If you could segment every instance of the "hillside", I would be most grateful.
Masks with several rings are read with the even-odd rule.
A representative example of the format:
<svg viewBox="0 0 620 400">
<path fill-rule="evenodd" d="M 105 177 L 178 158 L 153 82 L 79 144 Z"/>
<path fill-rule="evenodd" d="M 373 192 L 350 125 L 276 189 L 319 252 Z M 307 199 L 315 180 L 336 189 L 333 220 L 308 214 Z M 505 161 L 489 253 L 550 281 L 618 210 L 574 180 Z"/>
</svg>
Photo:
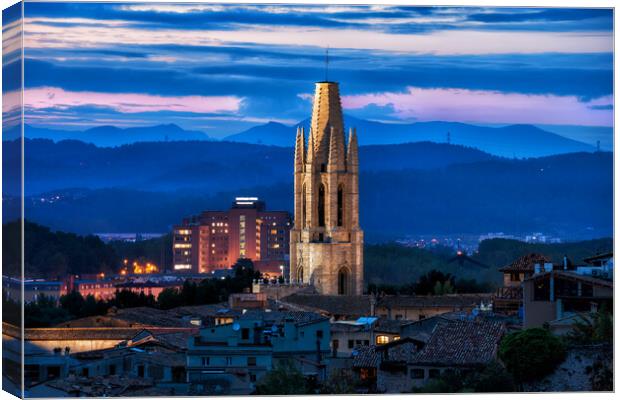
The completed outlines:
<svg viewBox="0 0 620 400">
<path fill-rule="evenodd" d="M 180 190 L 211 194 L 221 191 L 291 181 L 293 172 L 293 152 L 288 148 L 227 142 L 198 141 L 184 142 L 179 141 L 138 143 L 114 147 L 98 147 L 78 141 L 63 141 L 55 143 L 51 140 L 27 139 L 25 143 L 26 182 L 25 193 L 31 195 L 61 189 L 76 187 L 91 189 L 110 188 L 124 188 L 149 191 L 175 191 Z M 375 171 L 409 169 L 428 169 L 445 167 L 453 164 L 494 159 L 490 155 L 477 150 L 453 145 L 429 143 L 415 143 L 406 145 L 364 146 L 360 147 L 361 169 Z M 3 146 L 3 165 L 5 169 L 4 179 L 9 183 L 19 182 L 19 169 L 11 167 L 19 163 L 20 141 L 4 141 Z"/>
<path fill-rule="evenodd" d="M 518 233 L 538 231 L 570 238 L 591 238 L 611 235 L 613 211 L 613 155 L 609 153 L 578 153 L 534 159 L 512 160 L 488 157 L 473 162 L 476 153 L 468 153 L 473 159 L 446 165 L 447 154 L 455 150 L 455 146 L 414 144 L 410 151 L 377 146 L 363 157 L 374 167 L 362 170 L 360 177 L 360 199 L 361 221 L 369 241 L 396 238 L 409 234 L 474 234 L 499 231 Z M 97 150 L 90 149 L 90 157 L 79 152 L 65 153 L 65 160 L 82 159 L 58 169 L 52 164 L 45 164 L 46 169 L 33 163 L 27 176 L 27 185 L 38 175 L 34 183 L 57 187 L 26 198 L 27 218 L 54 228 L 83 233 L 94 232 L 166 232 L 183 217 L 208 209 L 225 209 L 235 196 L 256 195 L 265 200 L 270 209 L 290 210 L 293 202 L 291 156 L 281 148 L 218 142 L 212 149 L 205 142 L 187 149 L 189 155 L 210 149 L 213 172 L 176 163 L 172 169 L 164 160 L 178 161 L 178 157 L 164 157 L 159 144 L 131 145 L 140 150 L 138 157 L 127 155 L 125 160 L 113 157 L 107 167 L 97 161 Z M 240 161 L 231 163 L 216 151 L 223 146 L 239 146 Z M 17 199 L 4 201 L 5 210 L 16 210 Z M 217 174 L 219 162 L 225 164 L 228 175 Z M 390 170 L 390 166 L 410 167 Z M 169 151 L 180 145 L 173 142 Z M 80 161 L 88 166 L 80 170 Z M 86 187 L 70 183 L 90 184 Z M 86 149 L 73 143 L 77 149 Z"/>
<path fill-rule="evenodd" d="M 478 254 L 473 257 L 486 264 L 490 268 L 481 268 L 469 266 L 460 267 L 458 263 L 448 263 L 453 254 L 406 247 L 395 244 L 367 245 L 364 252 L 365 268 L 365 279 L 366 283 L 401 285 L 414 282 L 422 275 L 433 269 L 452 274 L 458 278 L 474 279 L 480 282 L 491 282 L 496 285 L 502 284 L 502 275 L 497 269 L 512 262 L 521 256 L 534 252 L 546 255 L 555 263 L 560 263 L 565 255 L 574 263 L 580 264 L 584 258 L 600 253 L 612 251 L 614 241 L 610 238 L 556 244 L 532 244 L 514 240 L 496 239 L 481 242 Z"/>
</svg>

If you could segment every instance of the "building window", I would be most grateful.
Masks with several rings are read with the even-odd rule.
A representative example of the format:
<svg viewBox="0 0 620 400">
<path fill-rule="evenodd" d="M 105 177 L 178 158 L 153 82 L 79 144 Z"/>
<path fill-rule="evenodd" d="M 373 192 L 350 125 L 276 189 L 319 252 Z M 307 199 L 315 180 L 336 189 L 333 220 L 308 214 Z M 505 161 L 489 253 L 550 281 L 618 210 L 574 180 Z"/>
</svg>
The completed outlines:
<svg viewBox="0 0 620 400">
<path fill-rule="evenodd" d="M 348 291 L 348 274 L 346 270 L 345 269 L 341 269 L 338 273 L 338 294 L 341 295 L 346 295 Z"/>
<path fill-rule="evenodd" d="M 424 379 L 425 375 L 425 373 L 424 369 L 418 368 L 411 369 L 410 376 L 413 379 Z"/>
<path fill-rule="evenodd" d="M 319 188 L 318 207 L 318 223 L 319 227 L 324 227 L 325 225 L 325 187 L 322 183 Z"/>
<path fill-rule="evenodd" d="M 242 340 L 248 340 L 249 338 L 249 329 L 247 328 L 242 328 L 241 332 Z"/>
<path fill-rule="evenodd" d="M 348 347 L 349 349 L 353 349 L 354 347 L 354 340 L 348 340 Z"/>
<path fill-rule="evenodd" d="M 438 369 L 429 369 L 429 373 L 428 375 L 429 379 L 438 379 L 440 376 L 440 370 Z"/>
<path fill-rule="evenodd" d="M 316 333 L 316 337 L 320 339 L 324 338 L 323 337 L 323 331 L 321 330 L 317 330 Z"/>
<path fill-rule="evenodd" d="M 254 382 L 253 383 L 257 381 L 257 378 L 255 374 L 251 374 L 249 375 L 250 379 L 250 382 Z"/>
<path fill-rule="evenodd" d="M 144 377 L 145 369 L 144 365 L 139 365 L 137 369 L 137 373 L 138 377 Z"/>
<path fill-rule="evenodd" d="M 228 366 L 232 365 L 232 357 L 226 357 L 226 365 Z"/>
<path fill-rule="evenodd" d="M 337 225 L 339 226 L 343 226 L 343 211 L 344 203 L 343 205 L 344 199 L 344 192 L 343 187 L 341 184 L 338 188 L 337 199 Z"/>
<path fill-rule="evenodd" d="M 202 366 L 206 366 L 210 365 L 210 358 L 208 357 L 202 357 Z"/>
<path fill-rule="evenodd" d="M 510 280 L 513 282 L 519 282 L 520 280 L 520 278 L 519 273 L 512 272 L 511 274 L 510 272 Z"/>
<path fill-rule="evenodd" d="M 369 340 L 364 340 L 363 342 L 365 346 L 369 346 Z"/>
<path fill-rule="evenodd" d="M 256 357 L 248 357 L 247 360 L 247 365 L 250 366 L 256 366 Z"/>
<path fill-rule="evenodd" d="M 376 344 L 380 345 L 389 343 L 389 337 L 385 335 L 380 335 L 376 337 Z"/>
</svg>

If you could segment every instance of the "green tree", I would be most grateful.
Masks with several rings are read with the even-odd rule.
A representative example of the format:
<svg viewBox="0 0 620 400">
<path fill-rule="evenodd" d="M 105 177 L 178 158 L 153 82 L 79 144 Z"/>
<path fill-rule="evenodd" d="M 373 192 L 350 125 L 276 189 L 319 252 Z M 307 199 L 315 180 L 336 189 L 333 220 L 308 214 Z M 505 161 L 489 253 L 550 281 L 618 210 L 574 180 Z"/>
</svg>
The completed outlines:
<svg viewBox="0 0 620 400">
<path fill-rule="evenodd" d="M 27 328 L 47 327 L 59 324 L 72 318 L 73 316 L 67 310 L 57 307 L 55 299 L 44 295 L 39 295 L 37 300 L 24 305 L 24 323 Z"/>
<path fill-rule="evenodd" d="M 465 381 L 464 386 L 469 388 L 474 392 L 493 392 L 497 393 L 506 392 L 511 392 L 515 390 L 515 384 L 512 375 L 498 362 L 490 362 L 483 370 L 473 372 Z"/>
<path fill-rule="evenodd" d="M 359 382 L 351 370 L 339 369 L 335 369 L 328 378 L 321 386 L 319 390 L 320 394 L 350 394 L 355 393 L 355 389 Z"/>
<path fill-rule="evenodd" d="M 69 293 L 60 297 L 60 304 L 62 308 L 74 316 L 79 316 L 84 305 L 84 298 L 78 291 L 74 290 Z"/>
<path fill-rule="evenodd" d="M 546 330 L 541 328 L 532 328 L 509 334 L 505 336 L 500 345 L 499 352 L 500 359 L 505 363 L 507 369 L 513 376 L 518 383 L 525 382 L 541 378 L 554 371 L 557 365 L 563 361 L 565 356 L 565 349 L 563 343 L 556 337 Z"/>
<path fill-rule="evenodd" d="M 184 305 L 184 299 L 182 293 L 178 289 L 174 288 L 165 288 L 158 296 L 157 301 L 159 308 L 166 310 Z"/>
<path fill-rule="evenodd" d="M 272 370 L 265 375 L 261 381 L 257 384 L 255 394 L 262 395 L 282 395 L 309 394 L 309 389 L 306 380 L 303 374 L 294 366 L 292 362 L 287 361 L 285 362 L 281 362 Z"/>
<path fill-rule="evenodd" d="M 567 335 L 567 340 L 572 343 L 579 344 L 606 343 L 612 343 L 613 339 L 613 317 L 611 313 L 607 311 L 607 307 L 604 305 L 595 313 L 583 314 L 579 314 L 571 330 Z"/>
</svg>

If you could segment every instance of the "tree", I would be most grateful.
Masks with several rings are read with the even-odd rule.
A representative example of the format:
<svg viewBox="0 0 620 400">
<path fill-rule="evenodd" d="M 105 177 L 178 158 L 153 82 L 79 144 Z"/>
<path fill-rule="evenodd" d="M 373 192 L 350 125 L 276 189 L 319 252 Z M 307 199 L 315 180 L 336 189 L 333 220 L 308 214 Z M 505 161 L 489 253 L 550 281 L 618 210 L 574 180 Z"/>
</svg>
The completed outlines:
<svg viewBox="0 0 620 400">
<path fill-rule="evenodd" d="M 71 292 L 67 294 L 60 297 L 60 304 L 62 308 L 74 316 L 79 316 L 84 304 L 84 299 L 82 295 L 76 290 L 72 290 Z"/>
<path fill-rule="evenodd" d="M 539 328 L 532 328 L 509 334 L 505 336 L 500 345 L 499 352 L 500 359 L 505 363 L 507 369 L 513 376 L 517 382 L 521 383 L 541 378 L 554 371 L 555 367 L 563 361 L 565 356 L 565 351 L 564 346 L 560 340 L 545 329 Z"/>
<path fill-rule="evenodd" d="M 471 391 L 476 392 L 492 392 L 496 393 L 507 392 L 511 392 L 515 390 L 514 380 L 511 374 L 498 362 L 491 362 L 481 371 L 473 372 L 466 380 L 464 386 L 471 388 Z"/>
<path fill-rule="evenodd" d="M 305 377 L 290 361 L 281 361 L 276 368 L 267 373 L 259 383 L 257 384 L 255 394 L 262 395 L 284 395 L 305 394 L 309 394 L 309 389 Z"/>
<path fill-rule="evenodd" d="M 358 383 L 357 379 L 350 370 L 340 369 L 335 369 L 328 378 L 321 386 L 320 391 L 319 389 L 320 394 L 348 394 L 355 393 L 355 389 Z"/>
<path fill-rule="evenodd" d="M 62 308 L 58 308 L 56 304 L 56 300 L 50 297 L 43 295 L 39 295 L 36 301 L 31 302 L 24 304 L 24 321 L 25 327 L 29 328 L 46 327 L 56 325 L 68 320 L 73 317 L 68 311 Z"/>
<path fill-rule="evenodd" d="M 184 305 L 184 300 L 183 296 L 178 289 L 174 288 L 165 288 L 158 296 L 157 301 L 159 308 L 166 310 Z"/>
<path fill-rule="evenodd" d="M 613 339 L 613 317 L 611 313 L 607 311 L 607 308 L 604 304 L 596 313 L 582 314 L 577 314 L 577 319 L 573 325 L 572 329 L 567 335 L 567 340 L 572 343 L 579 344 L 608 343 L 612 343 Z"/>
</svg>

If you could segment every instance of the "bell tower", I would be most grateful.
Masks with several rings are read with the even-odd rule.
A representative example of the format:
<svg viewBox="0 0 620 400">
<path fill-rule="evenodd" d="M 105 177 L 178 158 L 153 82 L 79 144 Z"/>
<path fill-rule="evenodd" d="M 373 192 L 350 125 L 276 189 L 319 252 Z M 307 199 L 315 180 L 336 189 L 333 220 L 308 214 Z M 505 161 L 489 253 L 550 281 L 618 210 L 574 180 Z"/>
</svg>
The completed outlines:
<svg viewBox="0 0 620 400">
<path fill-rule="evenodd" d="M 294 174 L 294 224 L 290 239 L 290 276 L 293 281 L 312 284 L 322 295 L 359 295 L 363 293 L 363 233 L 359 226 L 358 159 L 358 147 L 356 131 L 351 128 L 346 141 L 338 83 L 325 81 L 316 83 L 311 123 L 307 138 L 303 127 L 297 129 Z"/>
</svg>

